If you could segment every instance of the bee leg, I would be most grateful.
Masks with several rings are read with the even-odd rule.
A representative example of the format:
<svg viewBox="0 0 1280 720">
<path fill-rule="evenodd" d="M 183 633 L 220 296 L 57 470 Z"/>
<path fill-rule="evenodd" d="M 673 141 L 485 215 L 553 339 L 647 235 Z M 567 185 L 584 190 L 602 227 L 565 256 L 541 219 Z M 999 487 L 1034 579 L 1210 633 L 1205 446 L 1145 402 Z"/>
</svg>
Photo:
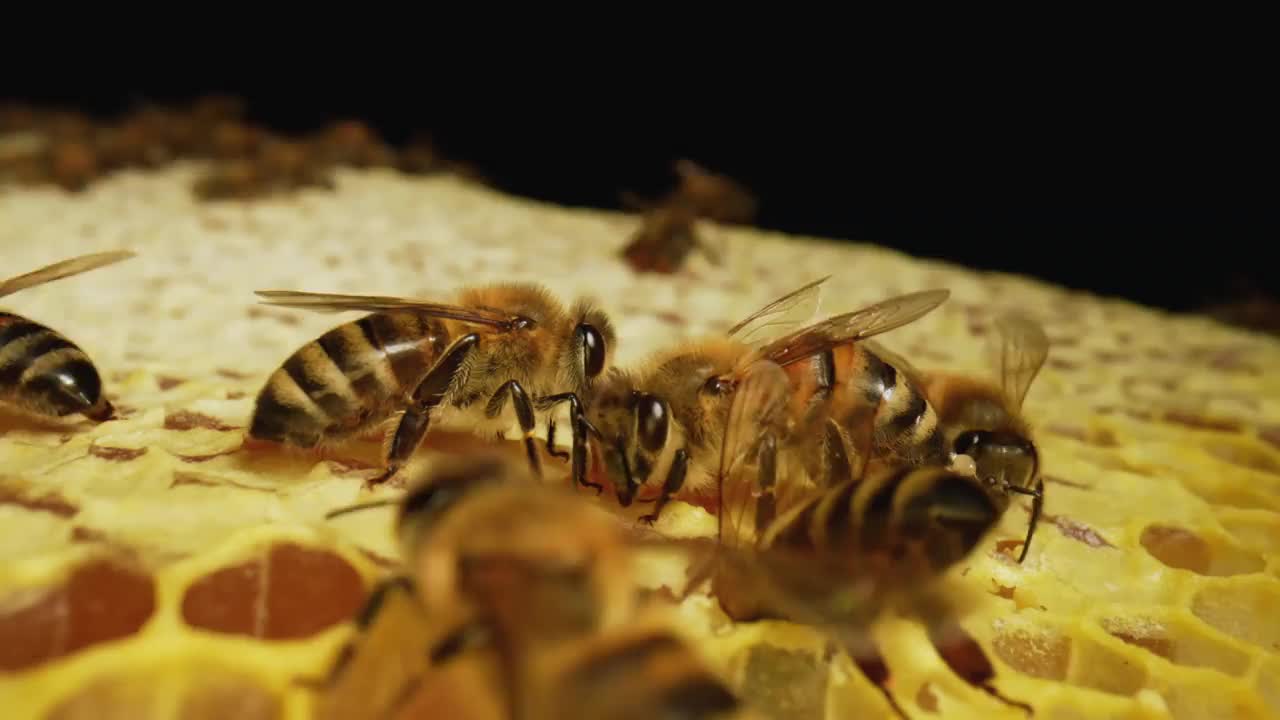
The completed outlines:
<svg viewBox="0 0 1280 720">
<path fill-rule="evenodd" d="M 530 466 L 536 476 L 542 477 L 542 470 L 538 450 L 535 442 L 536 420 L 532 403 L 527 393 L 517 380 L 512 379 L 504 383 L 493 395 L 486 408 L 486 415 L 491 418 L 497 417 L 501 412 L 509 395 L 522 431 Z"/>
<path fill-rule="evenodd" d="M 1014 487 L 1012 491 L 1032 496 L 1032 509 L 1027 532 L 1018 561 L 1020 565 L 1027 555 L 1034 532 L 1042 512 L 1044 497 L 1044 483 L 1042 478 L 1037 478 L 1036 488 L 1032 491 Z"/>
<path fill-rule="evenodd" d="M 452 383 L 453 379 L 466 357 L 479 341 L 479 335 L 472 333 L 459 338 L 423 378 L 415 388 L 410 398 L 409 406 L 405 411 L 396 427 L 385 452 L 385 472 L 369 484 L 378 484 L 394 476 L 416 449 L 428 432 L 431 412 L 442 402 Z"/>
<path fill-rule="evenodd" d="M 546 441 L 547 453 L 554 457 L 565 460 L 570 460 L 571 456 L 570 452 L 555 449 L 555 439 L 556 425 L 554 418 L 548 419 L 548 432 Z"/>
<path fill-rule="evenodd" d="M 571 454 L 572 466 L 572 477 L 575 485 L 596 490 L 597 495 L 602 494 L 604 487 L 600 484 L 587 481 L 587 436 L 589 425 L 585 418 L 580 400 L 574 392 L 541 397 L 538 402 L 540 408 L 547 410 L 562 402 L 568 402 L 570 406 L 570 425 L 572 432 Z"/>
<path fill-rule="evenodd" d="M 890 679 L 888 668 L 886 662 L 877 648 L 871 657 L 860 656 L 852 658 L 859 669 L 880 691 L 897 717 L 905 719 L 909 717 L 902 709 L 890 691 L 887 684 Z"/>
<path fill-rule="evenodd" d="M 763 439 L 759 454 L 759 468 L 757 481 L 761 496 L 757 499 L 755 521 L 758 537 L 763 537 L 765 531 L 772 523 L 776 515 L 776 498 L 775 494 L 776 472 L 776 440 L 771 433 Z"/>
<path fill-rule="evenodd" d="M 680 448 L 676 452 L 670 468 L 653 512 L 639 518 L 640 522 L 651 525 L 657 520 L 662 510 L 674 493 L 678 492 L 683 485 L 687 473 L 688 463 L 688 454 L 684 448 Z"/>
</svg>

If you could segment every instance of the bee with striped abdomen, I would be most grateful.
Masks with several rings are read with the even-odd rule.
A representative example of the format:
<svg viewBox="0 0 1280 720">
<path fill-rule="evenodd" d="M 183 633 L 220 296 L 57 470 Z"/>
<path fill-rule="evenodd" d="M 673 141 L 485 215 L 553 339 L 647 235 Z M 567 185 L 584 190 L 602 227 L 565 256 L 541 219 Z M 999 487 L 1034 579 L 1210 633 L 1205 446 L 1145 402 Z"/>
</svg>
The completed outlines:
<svg viewBox="0 0 1280 720">
<path fill-rule="evenodd" d="M 965 473 L 943 467 L 871 466 L 865 474 L 828 487 L 810 484 L 791 454 L 769 451 L 770 431 L 784 416 L 791 391 L 786 373 L 772 363 L 760 363 L 744 373 L 735 392 L 718 469 L 720 496 L 718 552 L 696 571 L 686 593 L 710 579 L 712 593 L 727 616 L 737 623 L 780 619 L 812 626 L 837 643 L 901 718 L 906 716 L 889 684 L 892 673 L 870 631 L 871 624 L 888 608 L 905 609 L 923 622 L 943 661 L 964 681 L 1012 705 L 989 685 L 995 670 L 968 633 L 956 623 L 950 603 L 933 595 L 931 583 L 966 557 L 994 527 L 1008 501 L 1004 492 Z"/>
<path fill-rule="evenodd" d="M 510 422 L 502 416 L 509 399 L 522 431 L 531 467 L 540 475 L 541 466 L 534 438 L 537 411 L 565 401 L 574 409 L 611 362 L 616 336 L 605 313 L 583 299 L 567 309 L 544 288 L 523 283 L 464 288 L 450 305 L 406 298 L 260 290 L 267 304 L 329 312 L 356 310 L 372 313 L 332 329 L 293 353 L 270 377 L 256 399 L 248 438 L 307 450 L 377 431 L 384 434 L 385 479 L 395 474 L 418 447 L 432 424 L 462 427 L 477 432 L 506 430 Z M 586 483 L 585 427 L 574 422 L 572 459 L 575 479 Z M 398 413 L 399 421 L 389 433 L 379 427 Z M 549 446 L 554 442 L 554 425 L 550 426 Z"/>
<path fill-rule="evenodd" d="M 95 365 L 82 349 L 55 330 L 22 316 L 0 311 L 0 404 L 36 417 L 61 418 L 78 413 L 99 423 L 113 418 L 114 409 L 103 393 L 102 379 Z M 135 256 L 131 251 L 115 251 L 79 256 L 0 282 L 0 298 L 22 290 L 96 269 Z"/>
<path fill-rule="evenodd" d="M 1037 447 L 1021 409 L 1026 393 L 1047 358 L 1048 340 L 1038 324 L 1022 315 L 1011 314 L 999 318 L 993 344 L 988 346 L 996 381 L 949 372 L 920 372 L 905 359 L 873 341 L 829 347 L 817 354 L 793 353 L 795 359 L 760 357 L 753 361 L 780 365 L 787 378 L 785 431 L 772 433 L 764 446 L 767 453 L 783 449 L 804 470 L 800 475 L 822 487 L 835 487 L 884 467 L 899 473 L 915 468 L 948 467 L 974 478 L 1001 498 L 996 520 L 1009 505 L 1013 494 L 1032 497 L 1032 512 L 1019 561 L 1026 557 L 1042 508 L 1043 491 Z M 777 458 L 765 460 L 765 468 L 776 466 Z M 774 480 L 764 477 L 764 484 L 771 487 Z"/>
<path fill-rule="evenodd" d="M 798 427 L 823 414 L 839 399 L 840 382 L 858 371 L 859 345 L 868 338 L 911 323 L 939 306 L 950 294 L 944 289 L 902 295 L 815 323 L 804 325 L 816 310 L 822 279 L 808 284 L 768 304 L 719 337 L 687 342 L 653 356 L 637 370 L 613 369 L 599 382 L 586 414 L 590 425 L 598 431 L 605 476 L 623 506 L 630 506 L 639 488 L 655 477 L 663 478 L 655 511 L 642 519 L 652 523 L 669 498 L 677 495 L 709 506 L 715 504 L 717 466 L 734 391 L 749 367 L 758 362 L 772 362 L 798 375 L 786 418 L 789 425 Z"/>
<path fill-rule="evenodd" d="M 811 448 L 796 420 L 796 375 L 771 360 L 756 360 L 740 374 L 723 434 L 718 471 L 719 540 L 727 559 L 745 550 L 749 572 L 722 562 L 711 574 L 713 589 L 727 615 L 740 622 L 775 616 L 837 629 L 859 628 L 853 637 L 862 640 L 861 629 L 894 597 L 912 596 L 970 555 L 998 524 L 1017 493 L 1033 496 L 1032 512 L 1021 558 L 1025 558 L 1044 500 L 1037 450 L 1017 409 L 1047 354 L 1047 340 L 1037 324 L 1018 315 L 999 321 L 999 386 L 960 376 L 919 374 L 904 361 L 878 349 L 874 357 L 887 368 L 897 367 L 910 381 L 893 385 L 912 395 L 908 408 L 924 403 L 938 417 L 928 434 L 944 436 L 953 452 L 949 457 L 897 455 L 873 456 L 851 469 L 845 453 L 816 477 L 803 455 Z M 966 632 L 954 624 L 930 626 L 930 635 L 945 662 L 970 683 L 1009 703 L 989 685 L 995 670 Z M 896 707 L 896 702 L 883 686 L 884 668 L 878 652 L 858 643 L 851 655 Z"/>
<path fill-rule="evenodd" d="M 949 297 L 946 290 L 911 293 L 805 326 L 824 279 L 800 288 L 756 312 L 719 338 L 683 345 L 655 356 L 640 372 L 612 369 L 597 388 L 588 417 L 603 437 L 604 471 L 624 507 L 631 502 L 637 489 L 654 475 L 664 478 L 656 512 L 643 518 L 651 522 L 668 498 L 678 495 L 716 508 L 719 504 L 716 470 L 737 387 L 756 364 L 772 364 L 781 370 L 787 385 L 768 427 L 757 428 L 764 453 L 762 487 L 772 488 L 780 453 L 793 467 L 788 482 L 833 487 L 880 467 L 954 466 L 1000 489 L 1004 495 L 1023 494 L 1032 497 L 1032 513 L 1019 562 L 1026 556 L 1044 502 L 1037 449 L 1021 410 L 1023 399 L 1047 357 L 1048 341 L 1038 323 L 1014 313 L 1000 318 L 991 348 L 996 382 L 945 372 L 923 373 L 870 338 L 922 317 Z"/>
</svg>

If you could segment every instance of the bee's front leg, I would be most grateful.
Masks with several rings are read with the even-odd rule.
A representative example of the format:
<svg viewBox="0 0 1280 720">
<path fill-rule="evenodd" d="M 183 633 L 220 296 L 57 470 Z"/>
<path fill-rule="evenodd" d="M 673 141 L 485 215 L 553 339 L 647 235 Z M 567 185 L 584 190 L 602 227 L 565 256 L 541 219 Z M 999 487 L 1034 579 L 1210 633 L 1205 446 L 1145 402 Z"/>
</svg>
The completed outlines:
<svg viewBox="0 0 1280 720">
<path fill-rule="evenodd" d="M 444 399 L 458 370 L 467 356 L 479 342 L 479 335 L 472 333 L 458 339 L 422 379 L 408 398 L 407 407 L 392 433 L 388 436 L 384 451 L 385 468 L 383 474 L 371 481 L 371 485 L 382 483 L 394 476 L 407 461 L 425 437 L 429 429 L 431 413 Z"/>
<path fill-rule="evenodd" d="M 528 394 L 517 380 L 512 379 L 504 383 L 493 395 L 486 408 L 486 415 L 491 418 L 497 417 L 502 411 L 509 395 L 522 431 L 530 466 L 536 476 L 542 477 L 541 464 L 537 447 L 535 442 L 536 420 L 532 403 Z"/>
</svg>

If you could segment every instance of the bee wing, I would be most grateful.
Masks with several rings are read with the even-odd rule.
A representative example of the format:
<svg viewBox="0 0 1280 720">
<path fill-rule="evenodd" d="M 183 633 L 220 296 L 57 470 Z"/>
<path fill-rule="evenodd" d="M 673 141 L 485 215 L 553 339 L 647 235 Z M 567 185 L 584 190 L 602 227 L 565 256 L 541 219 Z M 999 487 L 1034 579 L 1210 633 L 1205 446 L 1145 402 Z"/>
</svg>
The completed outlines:
<svg viewBox="0 0 1280 720">
<path fill-rule="evenodd" d="M 0 284 L 0 298 L 25 289 L 86 272 L 133 257 L 135 253 L 131 251 L 111 251 L 102 253 L 88 254 L 65 260 L 7 280 Z"/>
<path fill-rule="evenodd" d="M 366 311 L 371 312 L 402 311 L 455 320 L 467 323 L 499 327 L 508 326 L 519 318 L 514 315 L 484 308 L 466 307 L 391 296 L 352 295 L 295 291 L 265 290 L 256 292 L 260 297 L 267 298 L 262 304 L 305 309 L 320 312 Z"/>
<path fill-rule="evenodd" d="M 938 307 L 949 298 L 949 290 L 939 289 L 901 295 L 851 312 L 835 316 L 775 340 L 748 356 L 747 363 L 761 358 L 783 366 L 805 359 L 836 346 L 857 341 L 887 332 L 915 321 Z"/>
<path fill-rule="evenodd" d="M 729 329 L 726 335 L 749 345 L 761 344 L 810 320 L 817 311 L 820 299 L 821 287 L 831 276 L 825 276 L 788 293 L 759 309 Z"/>
<path fill-rule="evenodd" d="M 745 370 L 734 392 L 721 444 L 721 453 L 717 478 L 720 497 L 719 535 L 722 543 L 732 546 L 744 541 L 748 536 L 744 530 L 752 526 L 746 519 L 754 513 L 754 503 L 749 502 L 755 488 L 755 474 L 748 463 L 767 431 L 780 419 L 790 392 L 790 381 L 780 366 L 770 362 L 758 362 Z"/>
<path fill-rule="evenodd" d="M 993 341 L 987 346 L 993 368 L 997 371 L 1001 387 L 1009 400 L 1016 407 L 1020 407 L 1031 385 L 1046 361 L 1049 349 L 1049 340 L 1039 323 L 1027 315 L 1013 311 L 998 318 Z"/>
</svg>

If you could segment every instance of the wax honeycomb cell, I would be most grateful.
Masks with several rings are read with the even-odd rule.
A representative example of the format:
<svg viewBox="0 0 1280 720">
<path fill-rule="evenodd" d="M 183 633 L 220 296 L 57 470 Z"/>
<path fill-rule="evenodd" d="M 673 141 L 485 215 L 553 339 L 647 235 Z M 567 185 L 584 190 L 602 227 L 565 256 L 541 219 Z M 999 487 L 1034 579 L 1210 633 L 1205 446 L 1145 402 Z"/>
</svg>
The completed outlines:
<svg viewBox="0 0 1280 720">
<path fill-rule="evenodd" d="M 0 617 L 0 669 L 14 671 L 36 666 L 91 646 L 112 641 L 136 633 L 151 616 L 155 608 L 155 586 L 151 577 L 126 563 L 110 559 L 94 559 L 74 568 L 67 579 L 51 587 L 13 593 L 1 606 L 4 610 Z"/>
<path fill-rule="evenodd" d="M 1230 675 L 1242 676 L 1251 665 L 1251 658 L 1247 652 L 1220 638 L 1193 619 L 1171 616 L 1162 618 L 1104 618 L 1101 623 L 1108 633 L 1126 642 L 1180 665 L 1213 668 Z"/>
<path fill-rule="evenodd" d="M 1273 613 L 1280 605 L 1280 580 L 1264 577 L 1240 577 L 1207 585 L 1197 592 L 1192 600 L 1191 609 L 1195 616 L 1224 633 L 1269 651 L 1280 650 L 1280 623 L 1276 622 Z"/>
<path fill-rule="evenodd" d="M 1210 541 L 1188 529 L 1164 524 L 1155 524 L 1145 527 L 1139 540 L 1143 547 L 1159 560 L 1170 567 L 1186 569 L 1201 575 L 1224 575 L 1246 574 L 1260 571 L 1265 565 L 1263 557 L 1259 554 L 1242 549 L 1220 538 Z"/>
</svg>

